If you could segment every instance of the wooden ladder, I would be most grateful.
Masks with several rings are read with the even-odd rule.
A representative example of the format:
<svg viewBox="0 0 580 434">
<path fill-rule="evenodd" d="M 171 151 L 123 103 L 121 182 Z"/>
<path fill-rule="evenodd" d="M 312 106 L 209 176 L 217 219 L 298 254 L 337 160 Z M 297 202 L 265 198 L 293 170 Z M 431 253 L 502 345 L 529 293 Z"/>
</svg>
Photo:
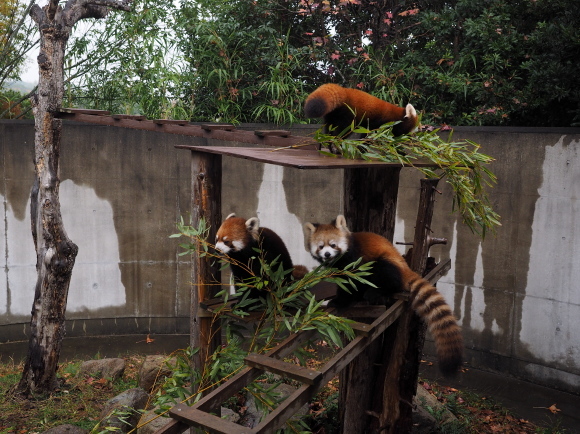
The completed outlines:
<svg viewBox="0 0 580 434">
<path fill-rule="evenodd" d="M 318 371 L 280 360 L 287 356 L 314 336 L 315 331 L 306 331 L 291 335 L 271 351 L 263 355 L 250 353 L 245 359 L 246 368 L 191 406 L 180 404 L 170 409 L 169 414 L 174 420 L 156 433 L 158 434 L 181 433 L 190 427 L 202 428 L 214 433 L 232 434 L 273 433 L 278 429 L 307 402 L 312 398 L 319 389 L 327 383 L 353 360 L 365 348 L 399 317 L 403 310 L 406 302 L 402 300 L 398 300 L 371 324 L 357 323 L 351 324 L 357 336 Z M 303 384 L 274 410 L 255 428 L 248 428 L 223 419 L 210 412 L 217 411 L 222 403 L 265 372 L 273 373 L 296 380 Z"/>
<path fill-rule="evenodd" d="M 168 411 L 172 421 L 155 434 L 179 434 L 194 426 L 213 433 L 226 434 L 260 434 L 273 433 L 282 426 L 327 383 L 341 371 L 392 324 L 396 321 L 407 307 L 408 293 L 399 293 L 396 301 L 370 324 L 355 322 L 351 325 L 357 336 L 334 356 L 319 370 L 311 369 L 281 360 L 315 336 L 315 330 L 305 331 L 291 335 L 269 352 L 263 355 L 251 353 L 244 359 L 246 367 L 233 377 L 209 393 L 194 405 L 178 404 Z M 222 403 L 263 374 L 266 371 L 303 383 L 296 391 L 285 399 L 276 409 L 271 412 L 255 428 L 248 428 L 220 418 L 212 413 L 218 413 Z M 425 278 L 433 284 L 450 268 L 450 259 L 439 263 Z M 362 309 L 373 310 L 379 306 L 369 306 Z"/>
</svg>

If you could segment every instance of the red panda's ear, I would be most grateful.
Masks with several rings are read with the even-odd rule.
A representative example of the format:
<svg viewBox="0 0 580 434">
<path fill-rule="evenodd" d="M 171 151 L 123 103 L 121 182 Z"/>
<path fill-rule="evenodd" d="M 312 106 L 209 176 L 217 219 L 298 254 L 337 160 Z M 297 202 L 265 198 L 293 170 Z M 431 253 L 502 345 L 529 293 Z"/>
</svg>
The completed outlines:
<svg viewBox="0 0 580 434">
<path fill-rule="evenodd" d="M 304 233 L 310 235 L 316 231 L 316 226 L 313 224 L 308 222 L 303 225 L 304 231 Z"/>
<path fill-rule="evenodd" d="M 248 232 L 253 233 L 257 232 L 257 231 L 259 228 L 259 219 L 256 217 L 255 217 L 248 219 L 245 223 L 246 229 L 247 227 Z"/>
<path fill-rule="evenodd" d="M 234 213 L 232 213 L 228 215 L 225 220 L 227 220 L 231 218 L 236 217 L 236 214 Z"/>
<path fill-rule="evenodd" d="M 311 237 L 314 233 L 316 230 L 316 226 L 313 224 L 308 222 L 303 225 L 304 233 L 304 244 L 306 251 L 310 252 L 310 244 Z"/>
<path fill-rule="evenodd" d="M 335 221 L 335 225 L 337 229 L 343 230 L 347 232 L 350 232 L 347 226 L 345 217 L 342 215 L 338 215 Z"/>
</svg>

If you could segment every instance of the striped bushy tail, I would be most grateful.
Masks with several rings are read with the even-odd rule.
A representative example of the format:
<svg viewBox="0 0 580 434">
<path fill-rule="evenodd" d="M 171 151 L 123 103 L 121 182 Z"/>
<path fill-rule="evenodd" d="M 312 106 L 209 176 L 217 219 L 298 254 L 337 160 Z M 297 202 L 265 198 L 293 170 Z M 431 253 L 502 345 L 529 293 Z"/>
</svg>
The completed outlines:
<svg viewBox="0 0 580 434">
<path fill-rule="evenodd" d="M 462 363 L 463 351 L 463 341 L 460 328 L 456 320 L 450 307 L 436 288 L 427 281 L 417 275 L 409 282 L 409 289 L 411 293 L 411 305 L 414 311 L 425 321 L 432 336 L 435 342 L 441 372 L 445 375 L 452 375 L 456 374 Z"/>
</svg>

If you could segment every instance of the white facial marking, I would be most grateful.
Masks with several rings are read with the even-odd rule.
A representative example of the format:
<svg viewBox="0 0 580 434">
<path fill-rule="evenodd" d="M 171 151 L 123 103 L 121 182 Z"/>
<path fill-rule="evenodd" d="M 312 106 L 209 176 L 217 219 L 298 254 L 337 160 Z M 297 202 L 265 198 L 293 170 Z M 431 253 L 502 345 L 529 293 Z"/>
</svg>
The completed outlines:
<svg viewBox="0 0 580 434">
<path fill-rule="evenodd" d="M 231 250 L 224 242 L 220 241 L 218 242 L 217 242 L 215 246 L 217 250 L 218 250 L 224 254 L 227 254 Z"/>
<path fill-rule="evenodd" d="M 332 259 L 337 256 L 337 255 L 339 251 L 327 245 L 320 249 L 318 254 L 321 259 L 326 260 Z"/>
<path fill-rule="evenodd" d="M 232 244 L 234 247 L 236 251 L 242 250 L 244 247 L 244 243 L 242 241 L 236 240 L 237 241 L 233 241 Z"/>
<path fill-rule="evenodd" d="M 338 249 L 343 252 L 346 252 L 348 248 L 348 244 L 346 239 L 341 239 L 338 243 Z"/>
</svg>

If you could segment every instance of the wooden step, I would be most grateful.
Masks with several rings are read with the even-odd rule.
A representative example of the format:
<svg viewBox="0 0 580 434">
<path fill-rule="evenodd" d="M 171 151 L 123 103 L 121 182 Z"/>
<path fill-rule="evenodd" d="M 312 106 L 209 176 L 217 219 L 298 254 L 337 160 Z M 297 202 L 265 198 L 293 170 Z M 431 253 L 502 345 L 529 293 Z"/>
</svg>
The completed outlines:
<svg viewBox="0 0 580 434">
<path fill-rule="evenodd" d="M 202 426 L 209 429 L 212 433 L 227 434 L 253 434 L 257 432 L 255 430 L 231 422 L 209 413 L 188 406 L 184 404 L 179 404 L 171 409 L 168 414 L 175 419 L 193 426 Z"/>
<path fill-rule="evenodd" d="M 356 322 L 352 324 L 357 336 L 323 366 L 320 371 L 299 366 L 279 359 L 287 356 L 314 336 L 315 330 L 304 331 L 291 336 L 265 355 L 250 354 L 244 359 L 248 367 L 231 377 L 228 381 L 212 391 L 191 407 L 181 404 L 174 407 L 168 414 L 175 420 L 157 433 L 176 434 L 186 431 L 184 425 L 200 427 L 213 433 L 234 434 L 246 433 L 251 434 L 271 434 L 283 426 L 284 422 L 317 393 L 320 388 L 338 374 L 374 340 L 378 337 L 396 320 L 407 307 L 406 301 L 398 300 L 370 324 Z M 220 406 L 224 401 L 259 377 L 264 370 L 294 379 L 303 383 L 300 387 L 274 410 L 268 414 L 258 426 L 252 429 L 229 422 L 209 413 Z"/>
<path fill-rule="evenodd" d="M 250 353 L 245 357 L 244 362 L 249 366 L 263 370 L 296 380 L 303 383 L 312 385 L 320 381 L 322 374 L 321 372 L 298 365 L 269 357 L 264 355 Z"/>
</svg>

